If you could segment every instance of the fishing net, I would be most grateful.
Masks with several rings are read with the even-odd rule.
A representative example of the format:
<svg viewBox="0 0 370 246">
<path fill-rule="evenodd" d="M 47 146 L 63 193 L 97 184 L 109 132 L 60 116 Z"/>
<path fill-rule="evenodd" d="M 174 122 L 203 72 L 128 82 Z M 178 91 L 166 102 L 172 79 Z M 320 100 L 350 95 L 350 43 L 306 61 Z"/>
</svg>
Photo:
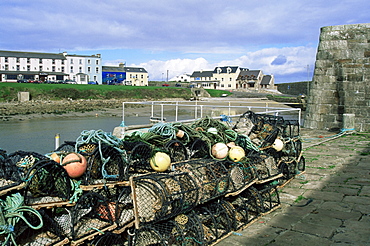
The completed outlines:
<svg viewBox="0 0 370 246">
<path fill-rule="evenodd" d="M 134 188 L 136 206 L 138 213 L 139 220 L 142 222 L 147 222 L 164 220 L 190 210 L 198 204 L 198 196 L 199 192 L 196 181 L 187 172 L 178 172 L 174 173 L 166 174 L 155 173 L 139 176 L 134 178 Z"/>
<path fill-rule="evenodd" d="M 125 149 L 127 150 L 128 156 L 128 161 L 130 165 L 130 173 L 145 173 L 153 170 L 150 168 L 149 160 L 152 155 L 153 150 L 151 145 L 148 144 L 143 142 L 134 142 L 129 145 L 126 143 L 128 143 L 126 140 L 125 145 Z"/>
<path fill-rule="evenodd" d="M 251 189 L 252 192 L 258 193 L 257 197 L 261 200 L 257 201 L 257 202 L 259 206 L 262 213 L 268 213 L 281 205 L 279 195 L 277 188 L 278 182 L 276 181 L 272 181 L 274 182 L 270 182 L 262 184 L 255 184 L 254 187 L 256 189 Z"/>
<path fill-rule="evenodd" d="M 252 205 L 247 199 L 239 195 L 236 196 L 230 196 L 220 201 L 222 201 L 222 205 L 227 207 L 227 210 L 230 215 L 229 216 L 233 218 L 232 228 L 235 232 L 236 231 L 243 229 L 246 225 L 252 221 L 257 218 L 258 213 L 252 209 L 250 210 L 249 210 Z"/>
<path fill-rule="evenodd" d="M 74 152 L 75 150 L 75 148 L 76 142 L 72 141 L 66 141 L 58 147 L 55 151 L 56 152 L 66 152 L 64 153 Z"/>
<path fill-rule="evenodd" d="M 191 144 L 189 148 L 189 152 L 190 154 L 189 159 L 208 158 L 210 158 L 210 145 L 205 141 L 199 138 L 196 138 Z"/>
<path fill-rule="evenodd" d="M 230 182 L 228 192 L 229 194 L 226 195 L 234 195 L 249 187 L 251 185 L 257 181 L 255 170 L 250 164 L 248 160 L 244 158 L 238 162 L 236 162 L 226 161 L 229 172 Z"/>
<path fill-rule="evenodd" d="M 71 184 L 71 180 L 64 168 L 59 164 L 54 161 L 50 160 L 42 160 L 37 162 L 31 167 L 26 176 L 26 185 L 23 191 L 24 197 L 24 202 L 29 205 L 34 204 L 47 203 L 59 201 L 64 201 L 68 200 L 71 196 L 72 190 Z"/>
</svg>

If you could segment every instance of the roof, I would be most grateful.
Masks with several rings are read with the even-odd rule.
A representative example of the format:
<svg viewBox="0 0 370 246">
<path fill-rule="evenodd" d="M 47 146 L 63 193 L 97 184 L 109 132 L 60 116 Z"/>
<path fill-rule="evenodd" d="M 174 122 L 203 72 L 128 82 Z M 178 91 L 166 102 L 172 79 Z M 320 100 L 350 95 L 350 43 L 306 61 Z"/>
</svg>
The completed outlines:
<svg viewBox="0 0 370 246">
<path fill-rule="evenodd" d="M 116 66 L 102 66 L 102 71 L 105 72 L 124 72 L 141 73 L 147 73 L 147 70 L 146 72 L 145 68 L 138 67 L 134 67 Z"/>
<path fill-rule="evenodd" d="M 243 78 L 241 79 L 249 80 L 258 79 L 258 77 L 261 72 L 261 70 L 242 70 L 239 75 L 239 76 Z"/>
<path fill-rule="evenodd" d="M 272 77 L 271 75 L 264 75 L 262 80 L 260 84 L 263 85 L 269 85 L 271 83 Z"/>
<path fill-rule="evenodd" d="M 194 71 L 191 76 L 192 77 L 212 77 L 213 75 L 213 71 Z"/>
<path fill-rule="evenodd" d="M 102 66 L 102 71 L 105 72 L 125 72 L 124 67 L 120 66 Z"/>
<path fill-rule="evenodd" d="M 124 67 L 125 71 L 128 72 L 142 73 L 146 73 L 148 72 L 144 69 L 146 68 L 136 67 Z"/>
<path fill-rule="evenodd" d="M 215 67 L 215 70 L 214 68 L 213 73 L 218 73 L 218 70 L 221 69 L 220 73 L 231 73 L 236 73 L 236 71 L 237 71 L 239 67 L 237 66 L 225 66 L 223 67 Z M 229 72 L 228 71 L 228 69 L 231 69 L 231 71 Z"/>
<path fill-rule="evenodd" d="M 0 50 L 0 57 L 9 57 L 28 58 L 47 59 L 57 59 L 66 60 L 65 56 L 61 53 L 44 53 L 32 52 L 14 51 L 6 51 Z"/>
</svg>

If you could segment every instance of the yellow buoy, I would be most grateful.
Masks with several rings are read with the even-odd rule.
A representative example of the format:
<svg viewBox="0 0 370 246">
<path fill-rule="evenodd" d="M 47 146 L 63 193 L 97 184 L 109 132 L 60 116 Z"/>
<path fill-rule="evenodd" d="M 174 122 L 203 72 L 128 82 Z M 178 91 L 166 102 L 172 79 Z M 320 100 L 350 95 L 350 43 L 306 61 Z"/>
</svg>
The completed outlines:
<svg viewBox="0 0 370 246">
<path fill-rule="evenodd" d="M 232 161 L 236 162 L 240 161 L 244 156 L 245 158 L 245 152 L 243 148 L 239 146 L 236 146 L 232 147 L 229 151 L 229 157 Z"/>
<path fill-rule="evenodd" d="M 161 152 L 157 152 L 150 160 L 150 164 L 153 170 L 154 170 L 158 172 L 163 172 L 169 169 L 171 164 L 171 160 L 169 155 L 165 153 Z"/>
</svg>

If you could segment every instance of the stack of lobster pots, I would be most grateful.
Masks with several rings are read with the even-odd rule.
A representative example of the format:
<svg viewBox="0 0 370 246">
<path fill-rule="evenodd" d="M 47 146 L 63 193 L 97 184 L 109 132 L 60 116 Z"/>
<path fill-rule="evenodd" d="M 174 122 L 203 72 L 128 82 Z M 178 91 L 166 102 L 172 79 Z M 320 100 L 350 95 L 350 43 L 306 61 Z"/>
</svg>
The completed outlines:
<svg viewBox="0 0 370 246">
<path fill-rule="evenodd" d="M 18 151 L 9 154 L 4 150 L 0 149 L 0 241 L 4 245 L 87 245 L 213 245 L 232 233 L 246 229 L 250 223 L 280 206 L 278 189 L 305 169 L 298 122 L 280 117 L 255 113 L 247 110 L 234 124 L 206 117 L 189 124 L 175 123 L 157 123 L 146 131 L 136 131 L 126 135 L 121 139 L 100 130 L 83 131 L 75 140 L 63 143 L 58 149 L 46 154 Z"/>
</svg>

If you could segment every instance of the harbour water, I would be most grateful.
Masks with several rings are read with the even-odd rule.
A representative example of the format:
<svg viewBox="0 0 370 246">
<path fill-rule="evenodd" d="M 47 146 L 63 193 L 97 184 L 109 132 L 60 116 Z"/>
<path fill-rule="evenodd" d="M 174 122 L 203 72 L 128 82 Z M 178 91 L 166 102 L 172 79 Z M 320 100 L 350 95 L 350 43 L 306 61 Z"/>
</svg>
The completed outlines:
<svg viewBox="0 0 370 246">
<path fill-rule="evenodd" d="M 89 130 L 102 130 L 109 133 L 113 133 L 114 128 L 118 126 L 122 123 L 122 117 L 118 116 L 86 116 L 82 117 L 76 117 L 31 119 L 19 121 L 0 121 L 0 149 L 6 150 L 8 154 L 12 153 L 18 150 L 29 151 L 45 154 L 55 150 L 55 135 L 60 134 L 59 143 L 61 144 L 65 141 L 74 141 L 80 136 L 82 131 Z M 140 115 L 136 113 L 124 118 L 124 122 L 126 126 L 133 125 L 140 125 L 149 124 L 150 112 L 150 107 L 148 110 L 144 110 Z M 214 109 L 210 109 L 202 115 L 208 115 L 214 117 L 220 116 L 220 114 L 228 114 L 232 115 L 241 114 L 249 110 L 243 107 L 237 111 L 233 111 Z M 189 119 L 200 118 L 200 112 L 197 113 L 180 110 L 177 119 L 179 121 Z M 292 119 L 297 120 L 298 116 L 297 112 L 285 112 L 279 115 L 287 119 Z M 175 121 L 174 113 L 167 109 L 163 116 L 168 122 Z M 160 116 L 159 113 L 154 116 Z"/>
</svg>

